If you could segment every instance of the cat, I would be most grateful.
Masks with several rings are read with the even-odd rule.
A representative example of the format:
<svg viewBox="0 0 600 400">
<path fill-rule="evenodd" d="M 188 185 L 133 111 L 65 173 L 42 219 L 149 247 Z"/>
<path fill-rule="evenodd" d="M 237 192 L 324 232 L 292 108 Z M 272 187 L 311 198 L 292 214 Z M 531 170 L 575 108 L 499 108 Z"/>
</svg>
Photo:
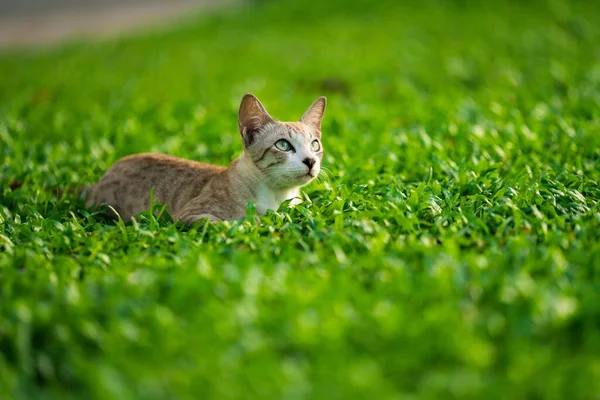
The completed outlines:
<svg viewBox="0 0 600 400">
<path fill-rule="evenodd" d="M 126 221 L 135 215 L 149 209 L 151 192 L 156 203 L 164 204 L 171 217 L 189 226 L 203 219 L 212 221 L 235 220 L 245 216 L 247 203 L 254 201 L 257 213 L 262 216 L 269 209 L 277 210 L 283 200 L 294 199 L 292 203 L 299 201 L 300 187 L 309 183 L 319 174 L 324 151 L 321 141 L 321 123 L 326 105 L 326 97 L 320 97 L 313 102 L 298 122 L 281 122 L 272 118 L 257 97 L 247 93 L 242 99 L 238 115 L 238 125 L 243 145 L 243 153 L 227 167 L 212 165 L 161 154 L 145 153 L 128 156 L 115 162 L 99 181 L 87 189 L 86 204 L 88 208 L 104 204 L 112 207 L 113 217 L 119 216 Z"/>
</svg>

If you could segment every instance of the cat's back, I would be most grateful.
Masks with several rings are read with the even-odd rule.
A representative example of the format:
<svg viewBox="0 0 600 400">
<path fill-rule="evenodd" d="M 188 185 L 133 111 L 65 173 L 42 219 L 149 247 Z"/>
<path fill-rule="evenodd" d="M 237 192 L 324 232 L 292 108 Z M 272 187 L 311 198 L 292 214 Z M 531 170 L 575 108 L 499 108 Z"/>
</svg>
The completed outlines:
<svg viewBox="0 0 600 400">
<path fill-rule="evenodd" d="M 141 153 L 124 157 L 113 164 L 102 179 L 107 178 L 112 181 L 118 180 L 122 180 L 130 184 L 139 183 L 146 187 L 149 184 L 157 188 L 163 184 L 168 186 L 168 188 L 179 188 L 183 185 L 202 185 L 216 174 L 226 171 L 226 167 L 209 164 L 157 153 Z"/>
<path fill-rule="evenodd" d="M 209 164 L 158 153 L 139 153 L 122 158 L 113 164 L 109 171 L 119 169 L 126 171 L 142 170 L 146 173 L 152 171 L 158 172 L 164 174 L 185 174 L 189 173 L 198 174 L 212 174 L 224 171 L 226 167 Z"/>
</svg>

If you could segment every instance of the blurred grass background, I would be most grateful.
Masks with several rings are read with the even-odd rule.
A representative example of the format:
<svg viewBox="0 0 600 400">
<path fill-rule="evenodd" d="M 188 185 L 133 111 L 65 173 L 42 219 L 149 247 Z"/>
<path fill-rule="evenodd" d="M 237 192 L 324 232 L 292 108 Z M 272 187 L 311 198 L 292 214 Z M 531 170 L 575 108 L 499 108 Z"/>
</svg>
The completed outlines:
<svg viewBox="0 0 600 400">
<path fill-rule="evenodd" d="M 600 390 L 600 285 L 599 161 L 600 157 L 600 6 L 595 2 L 533 1 L 313 2 L 293 1 L 258 1 L 217 14 L 191 17 L 174 27 L 109 41 L 82 40 L 42 50 L 8 50 L 0 54 L 0 183 L 0 398 L 363 398 L 594 398 Z M 291 211 L 268 214 L 260 227 L 250 219 L 187 231 L 144 214 L 132 225 L 107 223 L 72 199 L 56 200 L 44 189 L 93 183 L 116 159 L 135 152 L 156 151 L 226 165 L 242 149 L 235 115 L 242 94 L 254 92 L 277 119 L 296 120 L 317 95 L 329 97 L 322 136 L 330 179 L 307 187 L 307 202 Z M 24 187 L 13 191 L 8 184 L 18 179 Z"/>
</svg>

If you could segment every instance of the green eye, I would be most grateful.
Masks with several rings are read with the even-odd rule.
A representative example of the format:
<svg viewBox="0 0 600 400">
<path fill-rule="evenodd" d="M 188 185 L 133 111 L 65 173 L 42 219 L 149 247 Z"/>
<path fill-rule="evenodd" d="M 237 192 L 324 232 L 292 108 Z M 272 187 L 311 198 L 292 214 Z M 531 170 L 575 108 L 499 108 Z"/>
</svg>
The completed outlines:
<svg viewBox="0 0 600 400">
<path fill-rule="evenodd" d="M 317 152 L 321 149 L 320 142 L 319 144 L 318 140 L 314 140 L 311 144 L 311 149 L 313 152 Z"/>
<path fill-rule="evenodd" d="M 279 150 L 284 151 L 286 152 L 291 150 L 292 148 L 291 144 L 286 140 L 285 139 L 281 139 L 276 142 L 275 145 Z"/>
</svg>

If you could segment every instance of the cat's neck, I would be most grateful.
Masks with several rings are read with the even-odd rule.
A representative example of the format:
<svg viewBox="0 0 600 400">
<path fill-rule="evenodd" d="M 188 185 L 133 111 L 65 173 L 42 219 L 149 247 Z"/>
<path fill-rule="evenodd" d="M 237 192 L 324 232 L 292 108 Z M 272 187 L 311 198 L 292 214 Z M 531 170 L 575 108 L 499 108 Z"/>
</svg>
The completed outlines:
<svg viewBox="0 0 600 400">
<path fill-rule="evenodd" d="M 300 197 L 300 187 L 285 189 L 277 189 L 269 187 L 265 182 L 260 172 L 245 153 L 244 153 L 231 163 L 227 171 L 232 188 L 239 203 L 245 206 L 248 201 L 255 202 L 257 213 L 261 215 L 266 213 L 267 209 L 277 210 L 281 203 L 286 200 Z"/>
</svg>

